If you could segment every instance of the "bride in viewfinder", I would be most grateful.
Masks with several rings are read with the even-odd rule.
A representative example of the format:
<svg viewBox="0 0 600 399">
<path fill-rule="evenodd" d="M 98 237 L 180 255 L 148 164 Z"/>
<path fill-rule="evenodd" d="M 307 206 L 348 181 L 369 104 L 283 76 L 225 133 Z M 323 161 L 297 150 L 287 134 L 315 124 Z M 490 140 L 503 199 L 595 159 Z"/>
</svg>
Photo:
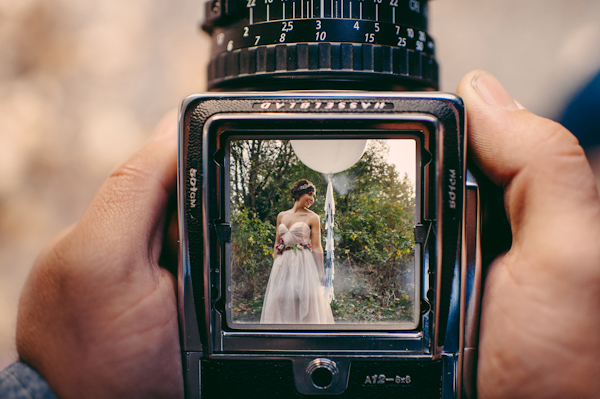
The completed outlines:
<svg viewBox="0 0 600 399">
<path fill-rule="evenodd" d="M 294 183 L 291 189 L 291 195 L 295 202 L 291 209 L 279 213 L 276 224 L 276 234 L 274 252 L 274 261 L 265 294 L 261 317 L 261 323 L 270 324 L 333 324 L 333 317 L 331 308 L 324 298 L 323 279 L 324 271 L 320 221 L 319 216 L 308 208 L 314 203 L 316 191 L 314 184 L 304 178 Z"/>
</svg>

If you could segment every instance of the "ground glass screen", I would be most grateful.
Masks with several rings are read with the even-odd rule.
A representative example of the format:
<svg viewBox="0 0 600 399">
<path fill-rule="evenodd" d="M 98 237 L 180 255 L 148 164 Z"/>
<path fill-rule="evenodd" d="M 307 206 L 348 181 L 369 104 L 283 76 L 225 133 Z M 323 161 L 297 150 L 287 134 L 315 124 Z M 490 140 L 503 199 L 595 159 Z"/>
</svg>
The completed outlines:
<svg viewBox="0 0 600 399">
<path fill-rule="evenodd" d="M 417 188 L 420 182 L 418 139 L 410 137 L 360 140 L 322 140 L 232 139 L 227 142 L 225 168 L 226 213 L 232 228 L 226 271 L 228 323 L 235 328 L 250 329 L 307 329 L 342 330 L 381 329 L 404 330 L 415 329 L 419 323 L 419 277 L 420 251 L 414 240 L 414 226 L 419 217 Z M 294 219 L 295 215 L 304 215 L 303 210 L 288 214 L 293 222 L 277 227 L 277 218 L 280 213 L 293 210 L 295 201 L 290 194 L 291 186 L 302 178 L 314 184 L 314 202 L 303 202 L 319 219 Z M 313 236 L 319 230 L 321 251 Z M 327 172 L 337 167 L 346 169 L 333 173 Z"/>
</svg>

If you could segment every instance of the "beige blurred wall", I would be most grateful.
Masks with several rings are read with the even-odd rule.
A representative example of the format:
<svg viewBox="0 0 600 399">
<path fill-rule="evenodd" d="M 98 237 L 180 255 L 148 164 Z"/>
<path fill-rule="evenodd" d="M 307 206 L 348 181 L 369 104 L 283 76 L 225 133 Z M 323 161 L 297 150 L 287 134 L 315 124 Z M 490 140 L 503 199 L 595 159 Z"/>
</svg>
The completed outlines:
<svg viewBox="0 0 600 399">
<path fill-rule="evenodd" d="M 127 1 L 111 0 L 92 1 L 78 0 L 0 0 L 0 367 L 15 359 L 14 334 L 18 296 L 30 267 L 38 252 L 51 237 L 78 219 L 110 170 L 144 142 L 162 115 L 178 106 L 184 96 L 204 89 L 204 72 L 208 46 L 198 27 L 201 4 L 192 0 L 162 1 L 138 0 Z"/>
<path fill-rule="evenodd" d="M 14 335 L 18 297 L 30 267 L 38 252 L 56 233 L 77 220 L 110 170 L 144 142 L 161 115 L 178 106 L 184 95 L 203 89 L 208 50 L 206 38 L 197 31 L 202 2 L 189 0 L 163 2 L 146 0 L 117 1 L 53 0 L 0 0 L 0 368 L 15 360 Z M 436 41 L 443 91 L 453 91 L 463 74 L 474 68 L 484 68 L 496 74 L 515 98 L 531 110 L 548 117 L 557 117 L 566 101 L 600 66 L 600 2 L 596 0 L 505 0 L 499 1 L 433 0 L 430 7 L 430 30 Z"/>
<path fill-rule="evenodd" d="M 505 85 L 511 95 L 530 110 L 547 117 L 554 118 L 561 113 L 566 98 L 570 97 L 600 69 L 600 0 L 433 0 L 430 4 L 430 30 L 436 40 L 437 57 L 441 64 L 441 78 L 442 90 L 453 91 L 466 71 L 478 68 L 483 68 L 495 74 Z"/>
</svg>

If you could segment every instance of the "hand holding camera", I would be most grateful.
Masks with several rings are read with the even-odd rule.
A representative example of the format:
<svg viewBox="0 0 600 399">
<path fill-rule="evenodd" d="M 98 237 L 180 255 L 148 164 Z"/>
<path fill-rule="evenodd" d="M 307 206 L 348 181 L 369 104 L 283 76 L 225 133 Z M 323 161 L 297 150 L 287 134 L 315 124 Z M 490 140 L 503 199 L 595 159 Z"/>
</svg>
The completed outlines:
<svg viewBox="0 0 600 399">
<path fill-rule="evenodd" d="M 154 139 L 111 174 L 79 222 L 54 240 L 39 256 L 28 279 L 20 301 L 17 329 L 17 347 L 20 359 L 30 365 L 44 377 L 60 399 L 78 398 L 165 398 L 182 396 L 182 381 L 177 320 L 176 285 L 174 275 L 159 265 L 167 219 L 165 210 L 168 198 L 174 191 L 176 167 L 176 119 L 174 113 L 164 119 L 158 128 Z"/>
<path fill-rule="evenodd" d="M 512 99 L 492 75 L 477 70 L 464 77 L 457 91 L 464 98 L 468 115 L 469 144 L 473 160 L 492 182 L 503 189 L 505 209 L 511 227 L 513 239 L 511 249 L 497 258 L 487 273 L 483 297 L 478 372 L 479 398 L 541 398 L 560 397 L 589 398 L 597 396 L 600 390 L 598 357 L 600 353 L 600 320 L 594 312 L 600 300 L 600 201 L 592 172 L 582 149 L 573 135 L 558 124 L 531 114 Z"/>
</svg>

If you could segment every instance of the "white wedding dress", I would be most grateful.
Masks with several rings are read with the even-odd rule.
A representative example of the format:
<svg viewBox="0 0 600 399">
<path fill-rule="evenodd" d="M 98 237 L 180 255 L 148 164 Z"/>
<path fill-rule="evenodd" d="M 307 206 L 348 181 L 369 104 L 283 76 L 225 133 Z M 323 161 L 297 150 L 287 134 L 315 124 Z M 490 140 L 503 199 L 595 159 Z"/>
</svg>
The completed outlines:
<svg viewBox="0 0 600 399">
<path fill-rule="evenodd" d="M 289 228 L 282 223 L 278 226 L 280 238 L 286 246 L 294 246 L 296 250 L 292 249 L 284 250 L 282 254 L 276 256 L 272 268 L 265 294 L 260 322 L 267 324 L 334 324 L 331 308 L 324 298 L 324 289 L 320 283 L 316 264 L 311 251 L 305 245 L 310 243 L 310 227 L 304 222 L 296 222 Z"/>
</svg>

